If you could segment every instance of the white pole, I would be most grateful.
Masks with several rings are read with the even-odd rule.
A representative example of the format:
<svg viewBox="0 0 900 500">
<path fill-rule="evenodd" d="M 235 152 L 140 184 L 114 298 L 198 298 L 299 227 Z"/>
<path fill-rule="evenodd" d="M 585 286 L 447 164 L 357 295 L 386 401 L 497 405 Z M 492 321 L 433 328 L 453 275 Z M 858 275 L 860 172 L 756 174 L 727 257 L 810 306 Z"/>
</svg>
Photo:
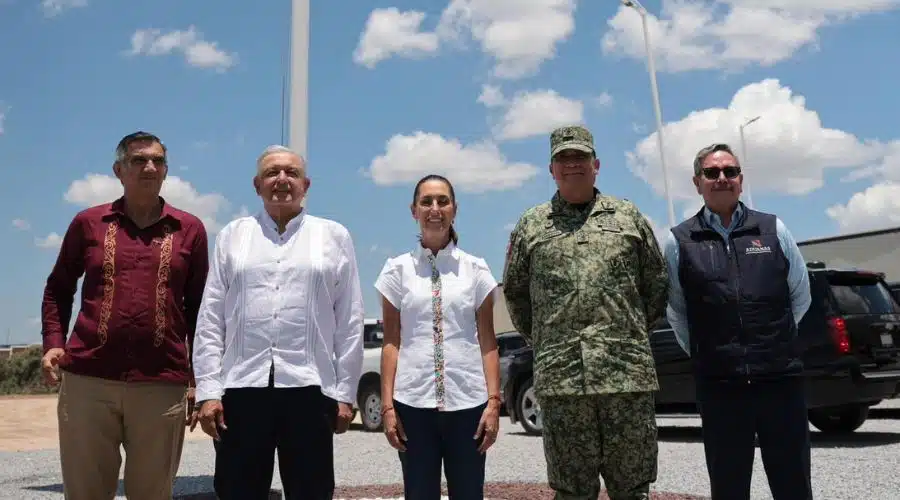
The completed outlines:
<svg viewBox="0 0 900 500">
<path fill-rule="evenodd" d="M 308 73 L 309 49 L 310 0 L 292 0 L 290 50 L 290 77 L 288 137 L 288 147 L 296 151 L 308 161 Z M 303 199 L 302 206 L 306 206 L 308 196 Z"/>
<path fill-rule="evenodd" d="M 744 123 L 739 127 L 741 147 L 741 165 L 743 166 L 747 165 L 747 152 L 744 128 L 758 120 L 762 116 L 757 116 Z M 747 201 L 747 205 L 750 209 L 754 209 L 754 205 L 749 184 L 747 181 L 745 176 L 743 184 L 743 191 L 746 196 Z"/>
<path fill-rule="evenodd" d="M 655 59 L 651 44 L 647 18 L 648 14 L 645 8 L 636 0 L 622 0 L 623 5 L 634 8 L 638 12 L 641 17 L 647 60 L 648 71 L 650 78 L 651 87 L 657 130 L 658 147 L 660 152 L 660 160 L 664 183 L 665 195 L 667 204 L 669 225 L 672 227 L 676 226 L 674 207 L 670 191 L 670 184 L 666 160 L 663 133 L 663 124 L 660 100 L 655 65 Z"/>
</svg>

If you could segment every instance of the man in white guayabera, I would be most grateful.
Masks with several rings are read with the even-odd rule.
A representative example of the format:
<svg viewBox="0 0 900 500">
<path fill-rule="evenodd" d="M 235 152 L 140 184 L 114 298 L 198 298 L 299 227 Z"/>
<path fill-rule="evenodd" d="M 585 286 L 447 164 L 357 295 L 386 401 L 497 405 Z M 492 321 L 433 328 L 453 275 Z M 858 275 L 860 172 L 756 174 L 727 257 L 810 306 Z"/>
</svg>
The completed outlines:
<svg viewBox="0 0 900 500">
<path fill-rule="evenodd" d="M 305 162 L 296 152 L 281 146 L 271 146 L 260 155 L 253 183 L 265 207 L 259 214 L 233 220 L 218 234 L 199 314 L 193 358 L 201 427 L 216 440 L 215 486 L 219 499 L 265 499 L 271 486 L 276 451 L 286 499 L 331 499 L 334 491 L 333 434 L 346 432 L 352 418 L 352 407 L 362 369 L 364 312 L 354 247 L 347 229 L 338 223 L 306 214 L 301 202 L 310 185 Z"/>
</svg>

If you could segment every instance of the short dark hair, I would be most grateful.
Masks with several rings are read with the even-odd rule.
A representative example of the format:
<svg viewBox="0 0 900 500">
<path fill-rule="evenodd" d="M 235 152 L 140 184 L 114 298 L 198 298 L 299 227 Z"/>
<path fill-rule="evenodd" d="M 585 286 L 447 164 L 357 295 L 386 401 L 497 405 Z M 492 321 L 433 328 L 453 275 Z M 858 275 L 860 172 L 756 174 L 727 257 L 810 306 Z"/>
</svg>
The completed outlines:
<svg viewBox="0 0 900 500">
<path fill-rule="evenodd" d="M 452 203 L 453 202 L 456 206 L 455 192 L 452 183 L 446 178 L 440 175 L 434 174 L 430 174 L 420 179 L 415 186 L 413 198 L 413 204 L 415 205 L 418 198 L 421 185 L 432 180 L 443 182 L 448 186 Z M 458 244 L 458 236 L 451 222 L 449 230 L 450 239 L 454 244 Z"/>
<path fill-rule="evenodd" d="M 130 145 L 135 142 L 151 141 L 160 144 L 163 150 L 164 154 L 167 153 L 167 149 L 165 145 L 158 136 L 148 132 L 142 131 L 137 131 L 123 137 L 119 142 L 116 148 L 115 153 L 117 162 L 124 160 Z"/>
<path fill-rule="evenodd" d="M 724 143 L 714 143 L 700 150 L 696 155 L 693 166 L 695 176 L 699 175 L 702 169 L 702 165 L 707 157 L 716 152 L 725 152 L 733 156 L 738 164 L 737 166 L 740 166 L 740 161 L 737 156 L 729 145 Z"/>
</svg>

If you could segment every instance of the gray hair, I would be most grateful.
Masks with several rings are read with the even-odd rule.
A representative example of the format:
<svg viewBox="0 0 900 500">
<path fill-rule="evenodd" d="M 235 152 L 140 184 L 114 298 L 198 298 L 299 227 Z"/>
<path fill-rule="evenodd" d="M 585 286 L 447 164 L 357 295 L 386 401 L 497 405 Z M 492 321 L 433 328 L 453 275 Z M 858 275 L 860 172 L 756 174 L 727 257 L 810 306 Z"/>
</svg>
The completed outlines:
<svg viewBox="0 0 900 500">
<path fill-rule="evenodd" d="M 124 161 L 130 145 L 135 142 L 142 142 L 146 141 L 158 143 L 162 147 L 164 154 L 167 154 L 167 148 L 158 136 L 148 132 L 138 131 L 125 136 L 121 139 L 118 144 L 115 151 L 115 161 L 120 162 Z"/>
<path fill-rule="evenodd" d="M 256 163 L 258 171 L 260 169 L 265 158 L 271 155 L 281 153 L 288 153 L 298 157 L 305 171 L 306 161 L 302 156 L 291 148 L 281 145 L 270 145 L 264 149 L 258 158 Z"/>
<path fill-rule="evenodd" d="M 702 169 L 702 166 L 706 158 L 716 152 L 726 152 L 735 158 L 738 167 L 740 167 L 740 161 L 737 156 L 729 145 L 724 143 L 716 143 L 703 148 L 696 155 L 693 166 L 694 168 L 694 176 L 699 175 Z"/>
</svg>

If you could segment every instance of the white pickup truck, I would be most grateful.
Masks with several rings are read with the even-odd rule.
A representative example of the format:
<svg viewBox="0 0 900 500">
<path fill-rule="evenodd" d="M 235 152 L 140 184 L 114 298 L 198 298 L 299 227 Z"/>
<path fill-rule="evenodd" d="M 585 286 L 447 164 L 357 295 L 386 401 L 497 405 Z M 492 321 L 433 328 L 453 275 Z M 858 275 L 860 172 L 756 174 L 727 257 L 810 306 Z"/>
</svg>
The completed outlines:
<svg viewBox="0 0 900 500">
<path fill-rule="evenodd" d="M 380 371 L 381 353 L 381 348 L 383 340 L 383 326 L 381 320 L 371 319 L 366 319 L 364 325 L 364 357 L 362 373 L 359 384 L 355 410 L 359 412 L 363 428 L 367 431 L 373 432 L 381 429 L 382 420 L 381 415 Z"/>
<path fill-rule="evenodd" d="M 366 319 L 364 329 L 364 357 L 362 373 L 358 389 L 356 404 L 354 410 L 359 413 L 362 426 L 366 431 L 373 432 L 381 430 L 382 420 L 381 411 L 382 403 L 380 385 L 381 376 L 380 371 L 381 354 L 383 341 L 383 325 L 381 320 L 371 319 Z M 525 346 L 525 341 L 517 332 L 511 331 L 497 335 L 500 359 L 501 381 L 501 399 L 505 399 L 503 392 L 506 382 L 512 352 Z"/>
</svg>

